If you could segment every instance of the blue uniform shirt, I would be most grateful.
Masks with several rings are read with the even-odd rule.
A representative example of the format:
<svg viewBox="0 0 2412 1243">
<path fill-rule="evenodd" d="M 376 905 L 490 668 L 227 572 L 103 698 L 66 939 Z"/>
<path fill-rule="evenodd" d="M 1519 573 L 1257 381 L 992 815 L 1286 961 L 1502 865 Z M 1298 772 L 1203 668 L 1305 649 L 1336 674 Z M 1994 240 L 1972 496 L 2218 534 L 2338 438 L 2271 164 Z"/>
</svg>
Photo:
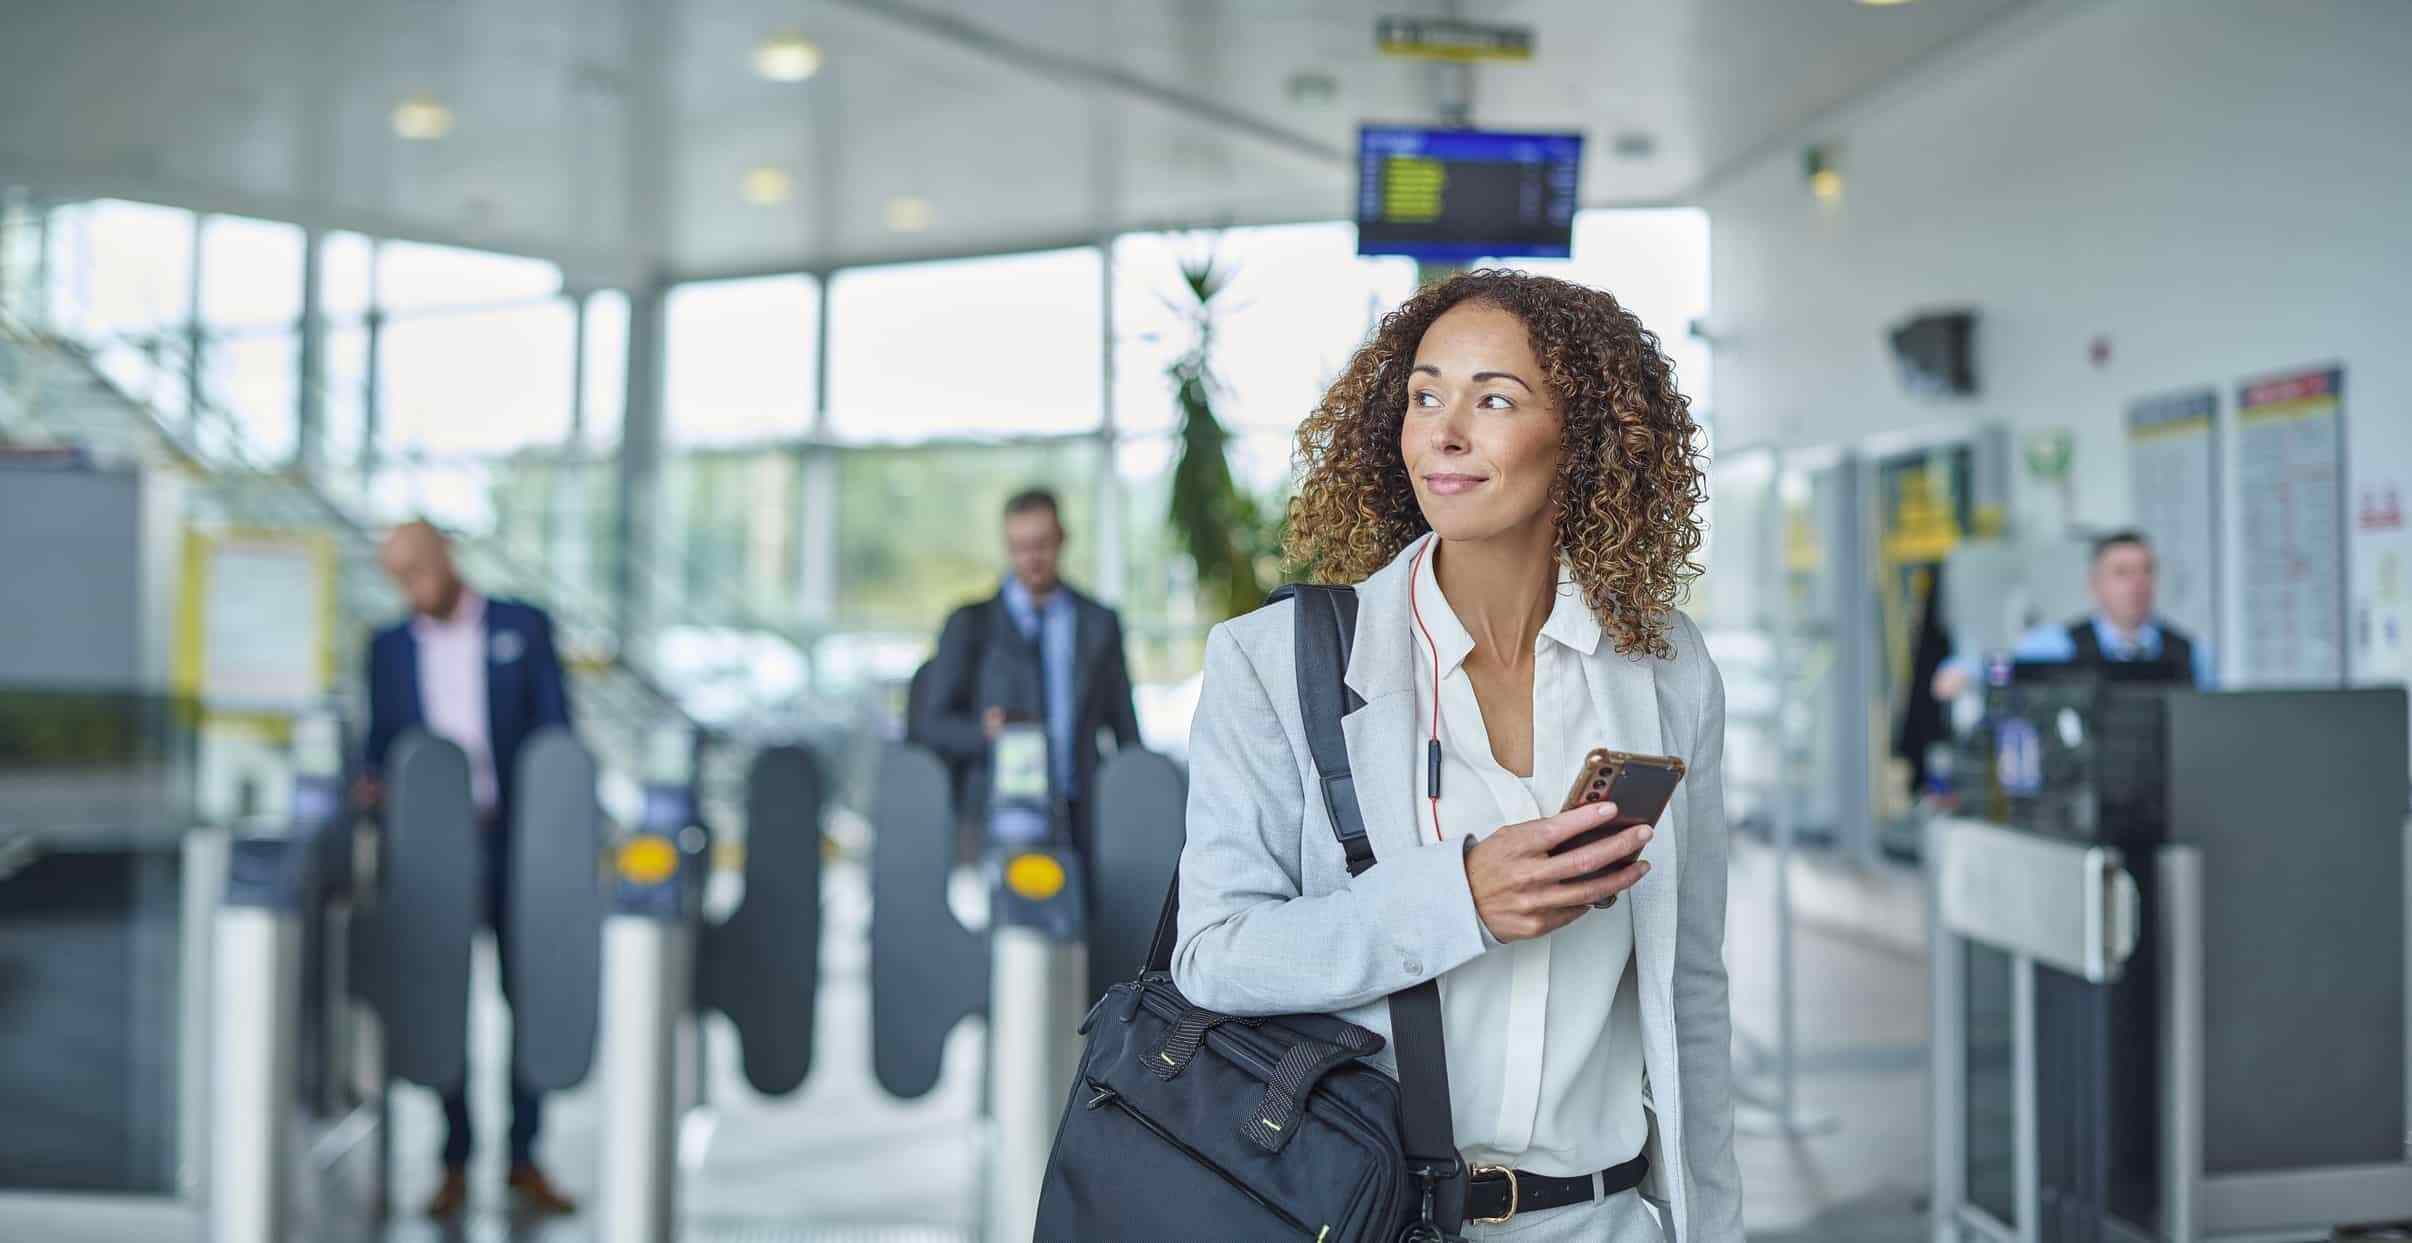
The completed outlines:
<svg viewBox="0 0 2412 1243">
<path fill-rule="evenodd" d="M 2116 628 L 2099 612 L 2090 618 L 2106 661 L 2158 660 L 2162 650 L 2162 631 L 2156 622 L 2148 621 L 2135 632 L 2132 642 L 2122 638 Z M 2065 663 L 2076 659 L 2076 647 L 2065 626 L 2037 626 L 2021 636 L 2011 652 L 2016 660 Z M 2191 644 L 2192 679 L 2197 689 L 2216 690 L 2215 665 L 2208 644 L 2198 639 Z"/>
</svg>

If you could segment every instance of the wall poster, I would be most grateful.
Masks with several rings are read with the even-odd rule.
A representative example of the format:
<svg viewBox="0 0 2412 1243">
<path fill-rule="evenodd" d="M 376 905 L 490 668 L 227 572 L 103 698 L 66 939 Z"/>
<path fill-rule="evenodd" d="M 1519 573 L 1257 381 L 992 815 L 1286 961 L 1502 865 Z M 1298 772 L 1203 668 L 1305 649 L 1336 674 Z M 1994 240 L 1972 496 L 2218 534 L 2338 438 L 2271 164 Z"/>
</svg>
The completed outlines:
<svg viewBox="0 0 2412 1243">
<path fill-rule="evenodd" d="M 2220 649 L 2222 534 L 2218 501 L 2221 482 L 2216 390 L 2205 388 L 2150 397 L 2131 404 L 2126 415 L 2128 461 L 2136 525 L 2151 540 L 2157 563 L 2157 610 L 2183 630 Z"/>
<path fill-rule="evenodd" d="M 2346 677 L 2346 630 L 2344 440 L 2341 366 L 2253 379 L 2241 385 L 2238 400 L 2238 492 L 2241 532 L 2242 669 L 2249 685 L 2340 686 Z"/>
</svg>

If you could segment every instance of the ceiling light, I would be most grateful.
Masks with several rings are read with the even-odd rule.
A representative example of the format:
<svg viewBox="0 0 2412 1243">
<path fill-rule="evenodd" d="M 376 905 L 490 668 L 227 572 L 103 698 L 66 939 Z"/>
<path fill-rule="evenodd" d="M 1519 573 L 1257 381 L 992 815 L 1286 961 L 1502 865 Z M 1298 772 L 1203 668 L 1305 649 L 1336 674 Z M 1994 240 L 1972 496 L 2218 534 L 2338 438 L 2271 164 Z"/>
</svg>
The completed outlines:
<svg viewBox="0 0 2412 1243">
<path fill-rule="evenodd" d="M 884 210 L 884 221 L 890 231 L 905 233 L 917 233 L 927 230 L 933 222 L 934 210 L 928 200 L 914 196 L 899 196 L 888 201 Z"/>
<path fill-rule="evenodd" d="M 430 141 L 444 138 L 452 128 L 454 119 L 451 110 L 429 95 L 419 94 L 406 99 L 395 107 L 391 119 L 394 132 L 402 139 L 414 141 Z"/>
<path fill-rule="evenodd" d="M 1637 131 L 1627 131 L 1614 135 L 1611 150 L 1618 158 L 1632 160 L 1646 159 L 1655 154 L 1656 140 L 1648 133 Z"/>
<path fill-rule="evenodd" d="M 1844 191 L 1844 179 L 1838 167 L 1837 150 L 1832 144 L 1816 144 L 1805 148 L 1803 152 L 1803 173 L 1812 193 L 1820 202 L 1831 203 L 1838 201 Z"/>
<path fill-rule="evenodd" d="M 817 45 L 796 31 L 782 31 L 766 37 L 756 47 L 753 54 L 753 65 L 759 77 L 778 82 L 798 82 L 809 78 L 817 72 L 823 61 L 823 54 Z"/>
<path fill-rule="evenodd" d="M 748 171 L 742 179 L 741 192 L 746 202 L 759 206 L 768 206 L 785 202 L 791 197 L 793 186 L 792 177 L 785 170 L 772 166 L 759 166 Z"/>
</svg>

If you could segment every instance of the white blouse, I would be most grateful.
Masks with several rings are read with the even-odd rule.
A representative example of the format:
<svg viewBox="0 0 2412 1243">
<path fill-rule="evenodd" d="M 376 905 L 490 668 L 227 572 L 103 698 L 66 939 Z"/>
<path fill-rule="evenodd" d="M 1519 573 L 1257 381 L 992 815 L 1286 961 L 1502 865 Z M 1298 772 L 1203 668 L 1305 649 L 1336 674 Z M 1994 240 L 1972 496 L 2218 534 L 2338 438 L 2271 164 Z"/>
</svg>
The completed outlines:
<svg viewBox="0 0 2412 1243">
<path fill-rule="evenodd" d="M 1640 1153 L 1646 1141 L 1642 1046 L 1630 900 L 1587 913 L 1549 936 L 1502 945 L 1483 932 L 1488 952 L 1439 977 L 1456 1141 L 1468 1162 L 1509 1166 L 1548 1176 L 1571 1177 L 1622 1163 Z M 1450 842 L 1557 812 L 1589 749 L 1623 746 L 1615 722 L 1602 722 L 1595 707 L 1584 662 L 1604 636 L 1570 575 L 1562 569 L 1557 599 L 1536 640 L 1533 697 L 1533 777 L 1521 779 L 1496 762 L 1474 690 L 1462 666 L 1474 643 L 1436 583 L 1430 555 L 1417 568 L 1413 592 L 1432 646 L 1415 633 L 1418 722 L 1432 720 L 1435 650 L 1438 660 L 1442 773 L 1437 829 Z M 1422 786 L 1427 768 L 1419 755 L 1413 767 L 1422 838 L 1434 840 L 1433 810 Z"/>
</svg>

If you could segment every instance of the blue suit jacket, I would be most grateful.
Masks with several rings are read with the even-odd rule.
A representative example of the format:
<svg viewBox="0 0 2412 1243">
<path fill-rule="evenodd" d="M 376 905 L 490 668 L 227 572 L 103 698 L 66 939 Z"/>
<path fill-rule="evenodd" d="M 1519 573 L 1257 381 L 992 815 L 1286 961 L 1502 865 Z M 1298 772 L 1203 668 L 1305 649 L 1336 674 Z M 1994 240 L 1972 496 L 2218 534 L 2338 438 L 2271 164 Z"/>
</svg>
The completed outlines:
<svg viewBox="0 0 2412 1243">
<path fill-rule="evenodd" d="M 571 724 L 566 687 L 549 617 L 533 605 L 491 597 L 486 601 L 488 733 L 498 779 L 498 815 L 502 826 L 509 827 L 518 752 L 530 736 L 545 726 Z M 367 667 L 370 713 L 365 759 L 369 773 L 381 773 L 393 743 L 406 729 L 424 725 L 416 638 L 407 619 L 378 631 L 371 640 Z"/>
</svg>

